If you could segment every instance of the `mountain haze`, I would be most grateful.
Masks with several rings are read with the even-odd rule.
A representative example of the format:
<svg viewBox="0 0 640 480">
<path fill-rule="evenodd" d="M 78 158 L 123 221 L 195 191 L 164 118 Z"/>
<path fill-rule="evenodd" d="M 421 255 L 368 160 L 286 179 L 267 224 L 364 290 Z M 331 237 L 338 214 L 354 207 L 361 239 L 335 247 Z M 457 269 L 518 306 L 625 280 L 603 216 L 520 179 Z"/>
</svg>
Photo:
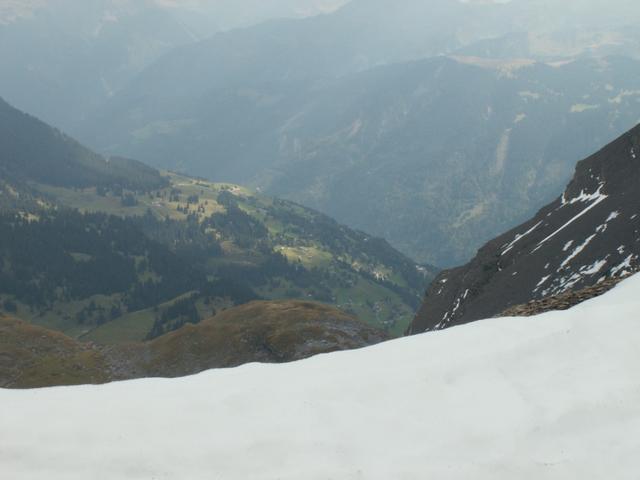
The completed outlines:
<svg viewBox="0 0 640 480">
<path fill-rule="evenodd" d="M 101 134 L 104 149 L 138 157 L 159 166 L 250 185 L 320 210 L 348 224 L 388 239 L 393 245 L 420 261 L 446 266 L 466 261 L 482 243 L 534 213 L 536 208 L 555 197 L 570 178 L 576 161 L 625 132 L 640 119 L 640 61 L 619 57 L 551 63 L 505 60 L 486 60 L 462 56 L 433 59 L 376 68 L 310 87 L 301 77 L 281 82 L 268 77 L 286 69 L 249 62 L 241 67 L 228 57 L 210 61 L 211 49 L 203 48 L 196 59 L 183 52 L 157 65 L 139 85 L 114 102 L 111 111 L 96 124 L 119 126 Z M 170 72 L 189 70 L 191 64 L 207 70 L 221 64 L 232 69 L 231 77 L 199 72 L 181 94 L 169 85 L 177 81 Z M 232 39 L 219 53 L 236 52 Z"/>
<path fill-rule="evenodd" d="M 535 208 L 556 196 L 570 177 L 573 163 L 635 125 L 640 118 L 637 52 L 640 41 L 635 25 L 640 18 L 639 8 L 626 0 L 607 2 L 520 0 L 497 2 L 355 0 L 348 2 L 260 2 L 239 7 L 235 1 L 141 2 L 93 0 L 76 9 L 70 0 L 61 0 L 53 10 L 51 2 L 41 2 L 31 15 L 13 15 L 0 30 L 5 45 L 24 45 L 19 54 L 9 46 L 0 58 L 9 73 L 0 78 L 0 91 L 16 104 L 57 124 L 99 152 L 140 159 L 152 165 L 220 181 L 244 184 L 315 208 L 361 230 L 387 239 L 406 254 L 423 262 L 448 266 L 467 261 L 483 242 L 533 214 Z M 257 25 L 258 19 L 276 19 Z"/>
<path fill-rule="evenodd" d="M 67 131 L 77 129 L 92 112 L 120 90 L 148 65 L 177 47 L 202 40 L 220 31 L 282 17 L 302 17 L 335 10 L 343 3 L 339 0 L 271 0 L 267 1 L 245 0 L 241 2 L 222 0 L 209 1 L 133 0 L 3 0 L 0 4 L 0 63 L 3 67 L 0 77 L 0 95 L 15 105 Z"/>
</svg>

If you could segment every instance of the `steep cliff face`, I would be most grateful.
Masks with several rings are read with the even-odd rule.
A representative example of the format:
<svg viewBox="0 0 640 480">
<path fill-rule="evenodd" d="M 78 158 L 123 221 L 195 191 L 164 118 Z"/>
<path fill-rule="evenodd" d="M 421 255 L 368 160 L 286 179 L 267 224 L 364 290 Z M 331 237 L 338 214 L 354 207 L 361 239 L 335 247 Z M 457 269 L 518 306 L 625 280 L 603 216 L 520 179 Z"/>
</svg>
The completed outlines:
<svg viewBox="0 0 640 480">
<path fill-rule="evenodd" d="M 562 196 L 544 208 L 531 220 L 486 244 L 472 261 L 464 266 L 441 273 L 428 290 L 426 298 L 408 332 L 413 333 L 442 329 L 497 315 L 511 307 L 595 285 L 608 279 L 627 275 L 638 267 L 640 258 L 640 125 L 595 154 L 579 163 L 574 177 Z"/>
</svg>

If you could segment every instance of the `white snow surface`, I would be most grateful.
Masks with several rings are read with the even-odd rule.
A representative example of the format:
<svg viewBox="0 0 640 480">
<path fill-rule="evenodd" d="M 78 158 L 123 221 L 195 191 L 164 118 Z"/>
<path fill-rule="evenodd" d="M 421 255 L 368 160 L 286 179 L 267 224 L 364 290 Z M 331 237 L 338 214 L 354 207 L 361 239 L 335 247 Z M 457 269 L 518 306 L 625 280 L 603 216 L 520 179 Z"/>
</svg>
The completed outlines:
<svg viewBox="0 0 640 480">
<path fill-rule="evenodd" d="M 562 226 L 540 242 L 532 252 L 533 253 L 540 249 L 543 245 L 580 218 L 609 197 L 601 192 L 601 187 L 597 192 L 591 195 L 587 195 L 583 194 L 575 199 L 571 200 L 568 204 L 573 204 L 579 201 L 583 202 L 593 200 L 591 204 L 572 218 Z M 562 206 L 567 204 L 563 195 Z"/>
<path fill-rule="evenodd" d="M 0 390 L 0 471 L 5 479 L 83 480 L 87 479 L 290 480 L 392 479 L 396 480 L 453 479 L 638 479 L 640 464 L 640 277 L 636 274 L 605 295 L 565 312 L 551 313 L 532 318 L 496 319 L 399 340 L 357 351 L 326 355 L 287 365 L 250 365 L 234 369 L 210 371 L 193 377 L 170 380 L 149 379 L 107 385 L 19 391 Z"/>
</svg>

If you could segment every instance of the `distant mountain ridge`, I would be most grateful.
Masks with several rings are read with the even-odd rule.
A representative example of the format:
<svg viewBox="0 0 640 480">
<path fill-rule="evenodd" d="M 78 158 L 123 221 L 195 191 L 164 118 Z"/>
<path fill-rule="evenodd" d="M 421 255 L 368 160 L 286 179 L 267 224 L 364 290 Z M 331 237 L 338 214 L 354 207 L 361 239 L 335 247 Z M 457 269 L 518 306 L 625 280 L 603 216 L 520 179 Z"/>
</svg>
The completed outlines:
<svg viewBox="0 0 640 480">
<path fill-rule="evenodd" d="M 240 18 L 271 10 L 286 12 L 308 5 L 318 6 L 318 0 L 243 3 L 246 13 L 231 0 L 175 2 L 144 2 L 105 0 L 60 0 L 31 19 L 0 29 L 0 61 L 8 71 L 0 79 L 0 92 L 26 110 L 38 113 L 100 152 L 139 159 L 157 167 L 253 187 L 313 208 L 349 225 L 381 237 L 413 259 L 446 267 L 467 261 L 483 242 L 533 214 L 530 206 L 546 203 L 561 191 L 577 160 L 630 128 L 640 116 L 637 55 L 640 36 L 637 32 L 638 10 L 629 0 L 561 2 L 534 0 L 464 2 L 451 0 L 354 0 L 329 14 L 302 19 L 280 19 L 203 38 L 187 27 L 195 15 L 210 23 L 210 12 L 241 12 Z"/>
<path fill-rule="evenodd" d="M 139 158 L 161 167 L 253 186 L 311 207 L 358 228 L 384 238 L 407 255 L 427 263 L 448 267 L 468 260 L 482 243 L 535 213 L 534 209 L 557 196 L 571 177 L 576 162 L 629 129 L 640 117 L 640 62 L 625 58 L 585 59 L 556 64 L 518 60 L 492 60 L 469 57 L 444 57 L 380 67 L 314 86 L 279 77 L 289 67 L 267 65 L 248 80 L 243 76 L 256 65 L 236 62 L 231 36 L 225 58 L 216 50 L 203 49 L 169 57 L 148 72 L 148 76 L 114 101 L 104 116 L 94 120 L 100 127 L 94 140 L 106 150 Z M 168 72 L 189 70 L 191 64 L 202 70 L 188 84 L 173 88 L 176 81 Z M 252 43 L 260 40 L 260 32 L 252 30 Z"/>
<path fill-rule="evenodd" d="M 422 307 L 411 326 L 410 333 L 438 330 L 497 315 L 512 307 L 596 285 L 610 278 L 619 278 L 637 271 L 640 260 L 640 127 L 639 125 L 598 152 L 579 163 L 574 177 L 561 197 L 542 209 L 533 219 L 488 243 L 468 265 L 440 273 L 431 285 Z"/>
<path fill-rule="evenodd" d="M 83 123 L 91 112 L 120 90 L 149 64 L 178 47 L 204 39 L 217 32 L 239 27 L 246 27 L 266 20 L 283 17 L 302 17 L 336 9 L 345 0 L 243 0 L 241 7 L 236 0 L 13 0 L 3 0 L 0 4 L 0 62 L 3 66 L 3 74 L 0 78 L 0 95 L 15 105 L 69 132 Z"/>
</svg>

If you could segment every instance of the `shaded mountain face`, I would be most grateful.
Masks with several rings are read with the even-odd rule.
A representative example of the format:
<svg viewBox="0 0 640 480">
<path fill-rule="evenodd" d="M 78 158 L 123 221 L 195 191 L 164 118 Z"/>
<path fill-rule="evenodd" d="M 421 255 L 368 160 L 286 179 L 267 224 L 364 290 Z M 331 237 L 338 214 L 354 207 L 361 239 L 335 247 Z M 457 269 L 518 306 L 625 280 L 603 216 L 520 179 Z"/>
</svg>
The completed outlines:
<svg viewBox="0 0 640 480">
<path fill-rule="evenodd" d="M 10 182 L 24 185 L 30 181 L 53 186 L 76 188 L 95 186 L 128 188 L 134 190 L 149 190 L 166 186 L 168 182 L 154 169 L 135 161 L 116 157 L 108 159 L 89 150 L 71 138 L 34 117 L 17 110 L 0 98 L 0 170 L 3 182 Z"/>
<path fill-rule="evenodd" d="M 410 329 L 411 333 L 442 329 L 497 315 L 511 307 L 589 287 L 611 278 L 623 277 L 636 270 L 640 263 L 640 127 L 636 127 L 597 153 L 578 164 L 574 178 L 560 198 L 544 208 L 531 220 L 488 243 L 468 265 L 443 272 L 430 287 L 423 305 Z"/>
<path fill-rule="evenodd" d="M 360 348 L 390 339 L 385 333 L 361 322 L 335 308 L 311 302 L 289 301 L 255 302 L 225 311 L 196 325 L 189 325 L 149 342 L 106 347 L 81 342 L 54 331 L 29 324 L 14 317 L 0 314 L 0 388 L 34 388 L 66 385 L 107 383 L 111 381 L 150 377 L 175 377 L 195 374 L 208 369 L 232 367 L 247 363 L 281 363 L 299 360 L 323 353 Z"/>
<path fill-rule="evenodd" d="M 159 70 L 96 124 L 110 126 L 110 131 L 100 131 L 103 147 L 169 168 L 260 187 L 264 191 L 318 209 L 345 223 L 389 240 L 394 246 L 419 261 L 445 266 L 459 264 L 470 258 L 483 242 L 535 213 L 534 206 L 545 204 L 559 194 L 570 178 L 576 162 L 629 129 L 640 118 L 640 62 L 617 57 L 604 60 L 581 60 L 559 65 L 509 60 L 495 61 L 456 56 L 378 68 L 313 87 L 292 83 L 274 83 L 253 76 L 250 83 L 241 75 L 233 78 L 233 86 L 219 87 L 215 83 L 229 80 L 216 74 L 198 101 L 164 95 L 176 89 L 167 86 L 154 91 L 167 77 Z M 188 70 L 192 61 L 183 58 L 181 71 Z M 199 60 L 193 64 L 210 68 L 212 64 Z M 219 65 L 230 66 L 231 59 L 220 59 Z M 207 73 L 202 71 L 201 82 L 207 84 Z"/>
</svg>

